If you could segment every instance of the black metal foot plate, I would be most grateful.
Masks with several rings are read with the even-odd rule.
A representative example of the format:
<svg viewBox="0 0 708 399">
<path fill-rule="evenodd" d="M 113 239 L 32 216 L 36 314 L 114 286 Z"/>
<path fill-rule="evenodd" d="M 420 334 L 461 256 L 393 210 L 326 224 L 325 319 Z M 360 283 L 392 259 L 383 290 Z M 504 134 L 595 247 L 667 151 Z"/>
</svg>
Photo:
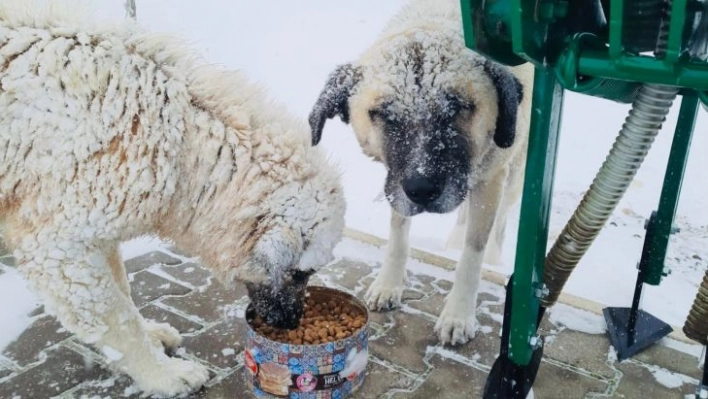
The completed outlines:
<svg viewBox="0 0 708 399">
<path fill-rule="evenodd" d="M 638 310 L 636 324 L 634 330 L 634 340 L 630 342 L 629 318 L 630 312 L 630 308 L 611 307 L 603 309 L 603 313 L 606 321 L 609 334 L 612 345 L 617 352 L 618 360 L 621 361 L 631 357 L 650 346 L 669 334 L 673 331 L 672 327 L 668 324 L 648 313 L 642 310 Z"/>
</svg>

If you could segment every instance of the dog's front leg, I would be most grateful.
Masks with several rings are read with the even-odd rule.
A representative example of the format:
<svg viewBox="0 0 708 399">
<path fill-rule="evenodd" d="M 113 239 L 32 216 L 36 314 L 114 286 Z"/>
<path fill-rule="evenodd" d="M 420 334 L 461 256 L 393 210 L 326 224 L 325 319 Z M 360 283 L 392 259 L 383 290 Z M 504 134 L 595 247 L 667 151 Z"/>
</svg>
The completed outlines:
<svg viewBox="0 0 708 399">
<path fill-rule="evenodd" d="M 84 243 L 80 240 L 52 241 L 61 234 L 46 231 L 42 231 L 24 237 L 17 252 L 19 267 L 29 282 L 32 289 L 39 294 L 49 314 L 54 314 L 66 329 L 75 334 L 81 340 L 96 347 L 105 356 L 112 367 L 124 372 L 134 379 L 140 389 L 146 393 L 172 396 L 189 392 L 201 386 L 208 378 L 208 371 L 199 364 L 190 361 L 169 357 L 165 354 L 162 342 L 148 330 L 147 324 L 121 286 L 112 275 L 111 258 L 104 247 Z"/>
<path fill-rule="evenodd" d="M 465 343 L 474 337 L 476 329 L 476 317 L 475 312 L 482 265 L 485 250 L 503 193 L 504 178 L 501 176 L 485 182 L 481 182 L 471 189 L 467 204 L 467 221 L 464 246 L 461 257 L 456 267 L 455 279 L 452 289 L 446 298 L 444 307 L 436 324 L 435 329 L 442 343 L 459 344 Z"/>
<path fill-rule="evenodd" d="M 406 264 L 409 253 L 409 234 L 411 223 L 411 219 L 400 215 L 391 209 L 391 225 L 390 229 L 389 240 L 383 265 L 376 278 L 367 291 L 366 297 L 368 306 L 373 310 L 378 310 L 391 309 L 400 306 L 402 294 L 406 284 Z"/>
</svg>

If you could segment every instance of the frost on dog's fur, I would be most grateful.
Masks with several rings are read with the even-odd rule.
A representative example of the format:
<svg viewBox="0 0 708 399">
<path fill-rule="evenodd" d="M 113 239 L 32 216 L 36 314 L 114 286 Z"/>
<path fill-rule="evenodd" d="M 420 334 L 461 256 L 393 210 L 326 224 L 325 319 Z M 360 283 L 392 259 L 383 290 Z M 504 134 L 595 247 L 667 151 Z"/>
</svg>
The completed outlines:
<svg viewBox="0 0 708 399">
<path fill-rule="evenodd" d="M 310 147 L 310 134 L 305 124 L 268 100 L 262 90 L 237 72 L 224 71 L 201 62 L 177 40 L 147 33 L 131 23 L 97 27 L 71 17 L 76 8 L 51 1 L 45 8 L 23 2 L 0 2 L 0 217 L 6 225 L 5 237 L 30 285 L 43 298 L 47 311 L 56 314 L 63 325 L 83 340 L 116 351 L 116 366 L 131 375 L 145 391 L 171 395 L 186 391 L 204 382 L 207 373 L 200 365 L 164 356 L 162 345 L 179 344 L 179 336 L 171 327 L 144 321 L 130 300 L 129 289 L 117 244 L 146 233 L 173 240 L 178 247 L 201 258 L 226 284 L 236 280 L 273 287 L 274 295 L 292 270 L 314 270 L 330 261 L 332 248 L 340 239 L 343 226 L 344 203 L 338 173 L 317 150 Z"/>
</svg>

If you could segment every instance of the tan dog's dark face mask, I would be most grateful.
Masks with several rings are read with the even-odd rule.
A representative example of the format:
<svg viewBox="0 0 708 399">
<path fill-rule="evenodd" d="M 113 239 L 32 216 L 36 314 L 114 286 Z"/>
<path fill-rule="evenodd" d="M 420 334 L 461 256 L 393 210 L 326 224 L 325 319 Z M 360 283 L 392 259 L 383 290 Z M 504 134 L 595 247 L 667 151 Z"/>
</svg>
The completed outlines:
<svg viewBox="0 0 708 399">
<path fill-rule="evenodd" d="M 365 152 L 385 165 L 388 171 L 384 188 L 387 199 L 395 211 L 405 216 L 412 216 L 423 212 L 447 213 L 458 207 L 468 194 L 470 175 L 487 161 L 486 156 L 492 148 L 503 149 L 514 145 L 517 110 L 523 94 L 520 83 L 510 72 L 496 64 L 478 57 L 450 57 L 446 65 L 443 50 L 431 49 L 409 37 L 392 41 L 391 48 L 375 50 L 381 54 L 367 56 L 366 61 L 359 65 L 346 64 L 338 67 L 330 76 L 310 115 L 313 143 L 319 142 L 326 120 L 338 116 L 346 123 L 351 123 Z"/>
</svg>

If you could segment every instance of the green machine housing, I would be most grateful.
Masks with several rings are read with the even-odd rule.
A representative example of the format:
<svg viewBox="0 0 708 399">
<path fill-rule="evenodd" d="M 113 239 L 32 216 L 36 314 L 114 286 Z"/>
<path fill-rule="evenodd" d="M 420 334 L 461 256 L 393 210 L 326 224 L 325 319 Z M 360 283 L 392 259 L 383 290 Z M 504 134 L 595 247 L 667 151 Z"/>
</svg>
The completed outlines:
<svg viewBox="0 0 708 399">
<path fill-rule="evenodd" d="M 649 221 L 641 263 L 645 265 L 637 283 L 658 285 L 667 272 L 664 265 L 669 234 L 673 233 L 672 227 L 699 101 L 706 105 L 708 86 L 708 64 L 706 60 L 708 25 L 708 2 L 687 0 L 461 0 L 464 35 L 467 47 L 499 63 L 512 66 L 528 62 L 535 66 L 532 118 L 514 273 L 508 287 L 514 299 L 505 315 L 508 333 L 508 346 L 501 349 L 515 365 L 528 365 L 538 344 L 536 332 L 545 308 L 552 306 L 559 293 L 549 300 L 544 277 L 548 232 L 548 224 L 564 89 L 621 103 L 631 103 L 636 100 L 643 85 L 652 84 L 676 87 L 683 100 L 658 209 Z"/>
</svg>

